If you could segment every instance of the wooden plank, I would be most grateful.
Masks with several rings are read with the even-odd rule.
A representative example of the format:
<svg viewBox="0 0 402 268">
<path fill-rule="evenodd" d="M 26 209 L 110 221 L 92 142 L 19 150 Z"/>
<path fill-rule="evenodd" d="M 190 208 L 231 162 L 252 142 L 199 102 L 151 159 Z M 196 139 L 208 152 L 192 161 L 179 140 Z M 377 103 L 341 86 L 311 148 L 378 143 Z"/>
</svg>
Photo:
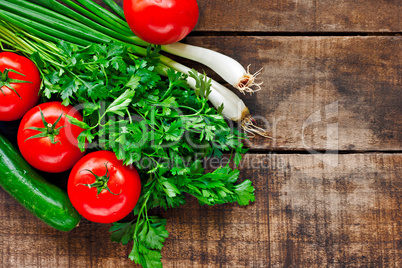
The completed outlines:
<svg viewBox="0 0 402 268">
<path fill-rule="evenodd" d="M 185 40 L 189 43 L 212 49 L 234 58 L 245 66 L 251 64 L 250 69 L 253 73 L 262 67 L 259 81 L 263 82 L 262 90 L 251 96 L 241 96 L 253 115 L 260 120 L 260 124 L 271 131 L 272 141 L 257 138 L 248 144 L 252 149 L 293 150 L 313 150 L 317 151 L 328 150 L 350 151 L 373 150 L 402 150 L 402 130 L 401 51 L 401 37 L 232 37 L 215 37 L 192 37 Z M 186 64 L 204 71 L 216 79 L 221 79 L 205 67 L 179 59 Z"/>
<path fill-rule="evenodd" d="M 129 248 L 118 244 L 110 242 L 110 238 L 108 232 L 109 225 L 96 224 L 83 220 L 77 228 L 72 231 L 67 233 L 54 230 L 43 223 L 28 212 L 19 204 L 0 188 L 0 267 L 33 267 L 113 267 L 131 267 L 132 263 L 127 257 L 129 253 Z"/>
<path fill-rule="evenodd" d="M 240 37 L 219 37 L 192 37 L 185 40 L 189 43 L 213 49 L 232 57 L 245 66 L 251 63 L 250 70 L 254 72 L 263 67 L 258 81 L 264 82 L 261 90 L 252 96 L 239 94 L 261 125 L 270 130 L 272 136 L 272 140 L 262 139 L 257 137 L 246 144 L 251 148 L 258 150 L 288 150 L 295 151 L 306 150 L 323 151 L 328 150 L 351 151 L 396 151 L 402 149 L 402 73 L 401 49 L 402 37 Z M 206 70 L 209 75 L 220 81 L 219 77 L 208 69 L 192 62 L 176 58 L 182 62 L 201 71 Z"/>
<path fill-rule="evenodd" d="M 198 24 L 194 30 L 198 32 L 206 31 L 217 32 L 225 31 L 230 32 L 339 32 L 397 32 L 402 30 L 402 26 L 399 17 L 402 11 L 402 6 L 399 0 L 387 1 L 383 0 L 377 1 L 327 0 L 322 1 L 304 0 L 280 0 L 264 1 L 242 0 L 217 0 L 213 1 L 203 0 L 198 0 L 200 11 L 200 16 Z M 116 0 L 120 5 L 123 6 L 123 0 Z M 99 4 L 103 0 L 96 0 Z"/>
<path fill-rule="evenodd" d="M 249 207 L 241 208 L 235 205 L 227 205 L 201 208 L 192 202 L 181 208 L 164 213 L 168 219 L 169 227 L 173 232 L 167 242 L 164 257 L 166 267 L 400 267 L 402 252 L 400 245 L 402 238 L 401 226 L 402 218 L 400 213 L 401 203 L 401 181 L 402 155 L 378 154 L 339 155 L 339 165 L 335 167 L 324 163 L 312 155 L 300 155 L 263 154 L 247 156 L 243 162 L 242 177 L 253 179 L 256 189 L 256 202 Z"/>
<path fill-rule="evenodd" d="M 364 154 L 366 155 L 339 155 L 339 166 L 326 165 L 313 156 L 293 156 L 283 159 L 287 167 L 268 179 L 270 218 L 271 263 L 277 267 L 401 267 L 402 250 L 400 246 L 402 235 L 401 223 L 402 219 L 401 210 L 401 187 L 402 155 Z"/>
<path fill-rule="evenodd" d="M 402 154 L 368 154 L 334 155 L 339 158 L 337 167 L 323 162 L 314 155 L 272 154 L 248 154 L 241 164 L 241 177 L 252 179 L 256 188 L 256 202 L 246 208 L 228 204 L 211 207 L 201 206 L 191 197 L 187 198 L 188 203 L 180 208 L 160 212 L 168 221 L 169 236 L 163 250 L 164 267 L 354 267 L 401 267 L 402 235 L 401 194 Z M 68 233 L 54 231 L 32 216 L 0 189 L 0 267 L 136 267 L 127 258 L 130 247 L 109 242 L 108 231 L 109 225 L 94 224 L 84 220 L 79 227 Z"/>
</svg>

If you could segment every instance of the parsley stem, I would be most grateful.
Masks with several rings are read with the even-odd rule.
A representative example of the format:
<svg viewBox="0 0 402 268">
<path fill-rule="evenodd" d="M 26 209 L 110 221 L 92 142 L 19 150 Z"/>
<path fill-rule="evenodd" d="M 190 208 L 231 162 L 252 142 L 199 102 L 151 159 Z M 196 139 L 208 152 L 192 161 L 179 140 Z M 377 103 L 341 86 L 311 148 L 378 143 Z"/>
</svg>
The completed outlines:
<svg viewBox="0 0 402 268">
<path fill-rule="evenodd" d="M 0 41 L 19 50 L 24 53 L 30 55 L 36 51 L 41 51 L 41 57 L 45 60 L 51 63 L 56 66 L 61 66 L 59 62 L 40 47 L 38 45 L 24 37 L 26 33 L 21 31 L 11 32 L 13 27 L 11 25 L 7 24 L 3 21 L 0 21 L 0 31 L 3 35 L 0 35 Z M 19 32 L 21 36 L 15 37 L 17 32 Z M 5 36 L 8 39 L 4 39 Z"/>
<path fill-rule="evenodd" d="M 136 225 L 134 232 L 133 238 L 136 239 L 137 239 L 137 235 L 140 225 L 139 225 L 141 217 L 144 216 L 144 211 L 146 212 L 148 209 L 147 210 L 147 205 L 150 196 L 153 191 L 153 188 L 155 184 L 155 180 L 151 182 L 151 186 L 144 194 L 144 200 L 138 213 Z M 146 216 L 145 218 L 147 222 L 148 225 L 149 223 L 147 212 L 145 215 Z M 150 174 L 150 180 L 152 180 L 152 174 Z"/>
<path fill-rule="evenodd" d="M 131 114 L 128 108 L 127 107 L 126 112 L 128 115 L 130 125 L 131 124 L 134 123 L 132 121 Z"/>
<path fill-rule="evenodd" d="M 109 83 L 108 76 L 105 70 L 103 65 L 101 65 L 101 69 L 104 75 L 105 81 L 105 87 L 107 87 Z"/>
<path fill-rule="evenodd" d="M 27 53 L 28 52 L 34 51 L 34 48 L 31 47 L 27 44 L 23 42 L 22 41 L 21 39 L 16 37 L 9 29 L 5 27 L 1 27 L 3 22 L 1 20 L 0 22 L 0 32 L 2 32 L 2 36 L 0 38 L 2 38 L 3 39 L 2 42 L 6 42 L 13 45 L 14 46 L 19 47 L 17 48 Z M 3 36 L 8 38 L 8 40 L 3 38 Z"/>
<path fill-rule="evenodd" d="M 161 126 L 157 124 L 155 120 L 154 120 L 153 124 L 149 124 L 147 125 L 155 131 L 159 132 L 160 133 L 164 133 L 158 129 L 159 128 L 161 127 Z M 139 116 L 143 118 L 143 120 L 147 120 L 147 117 L 142 113 L 134 106 L 133 105 L 131 106 L 134 110 Z M 156 129 L 154 125 L 157 125 L 155 126 L 159 127 L 157 128 Z"/>
<path fill-rule="evenodd" d="M 165 100 L 166 96 L 171 92 L 173 88 L 172 84 L 169 84 L 169 88 L 165 91 L 164 95 L 161 97 L 160 102 L 164 102 L 162 101 Z"/>
<path fill-rule="evenodd" d="M 182 108 L 193 111 L 193 112 L 197 112 L 200 111 L 196 109 L 188 106 L 183 105 L 179 105 L 180 108 Z M 182 115 L 185 116 L 192 116 L 196 114 L 191 114 L 193 115 Z"/>
</svg>

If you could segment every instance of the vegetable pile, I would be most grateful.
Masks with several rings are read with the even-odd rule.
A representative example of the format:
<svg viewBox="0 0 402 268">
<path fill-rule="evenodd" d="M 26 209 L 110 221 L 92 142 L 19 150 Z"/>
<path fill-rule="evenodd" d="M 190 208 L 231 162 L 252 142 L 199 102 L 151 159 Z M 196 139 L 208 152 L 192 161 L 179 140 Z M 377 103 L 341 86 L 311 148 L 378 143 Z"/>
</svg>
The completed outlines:
<svg viewBox="0 0 402 268">
<path fill-rule="evenodd" d="M 134 246 L 128 257 L 144 267 L 161 267 L 161 250 L 168 233 L 165 219 L 150 214 L 153 208 L 174 208 L 184 204 L 188 195 L 197 198 L 200 204 L 212 205 L 235 202 L 242 206 L 254 201 L 254 189 L 250 180 L 238 181 L 240 171 L 227 165 L 207 173 L 203 164 L 206 158 L 229 154 L 236 168 L 246 150 L 241 142 L 248 137 L 244 132 L 268 137 L 267 132 L 255 125 L 244 102 L 232 91 L 197 71 L 161 55 L 161 50 L 205 63 L 241 91 L 251 93 L 260 88 L 254 81 L 256 75 L 251 75 L 235 60 L 213 51 L 176 42 L 184 38 L 195 25 L 195 21 L 173 21 L 171 25 L 175 30 L 163 35 L 152 35 L 159 40 L 148 39 L 152 44 L 134 35 L 131 29 L 138 27 L 151 27 L 150 22 L 145 25 L 134 25 L 132 18 L 138 15 L 140 20 L 149 14 L 137 14 L 135 6 L 141 2 L 159 2 L 126 0 L 124 10 L 111 0 L 104 1 L 114 13 L 89 0 L 34 0 L 5 0 L 0 2 L 0 43 L 3 51 L 0 55 L 1 86 L 0 103 L 0 120 L 21 120 L 18 132 L 18 147 L 26 162 L 19 167 L 8 167 L 5 174 L 31 166 L 39 170 L 53 173 L 70 171 L 67 189 L 69 200 L 63 200 L 67 208 L 50 208 L 54 202 L 42 197 L 44 206 L 77 219 L 77 212 L 88 220 L 100 223 L 114 223 L 110 230 L 112 241 L 126 244 L 132 241 Z M 34 170 L 30 167 L 29 176 L 18 180 L 21 185 L 38 181 Z M 10 182 L 0 179 L 0 184 L 17 199 L 28 204 L 35 202 L 35 195 L 27 203 L 7 188 Z M 46 222 L 56 214 L 43 215 L 42 211 L 30 210 Z M 172 11 L 183 12 L 190 6 L 177 4 Z M 67 232 L 76 226 L 67 221 L 68 226 L 54 228 Z M 18 111 L 12 111 L 13 117 L 5 110 L 13 102 Z M 126 222 L 122 220 L 133 210 L 134 220 Z M 192 12 L 199 12 L 195 1 L 190 1 Z M 38 183 L 31 184 L 30 191 L 34 193 Z M 7 162 L 6 155 L 0 154 L 2 162 Z M 166 15 L 165 19 L 171 23 L 172 16 Z M 15 62 L 28 61 L 21 67 Z M 126 23 L 124 16 L 131 18 Z M 154 7 L 148 7 L 151 13 Z M 32 103 L 26 104 L 28 98 Z"/>
</svg>

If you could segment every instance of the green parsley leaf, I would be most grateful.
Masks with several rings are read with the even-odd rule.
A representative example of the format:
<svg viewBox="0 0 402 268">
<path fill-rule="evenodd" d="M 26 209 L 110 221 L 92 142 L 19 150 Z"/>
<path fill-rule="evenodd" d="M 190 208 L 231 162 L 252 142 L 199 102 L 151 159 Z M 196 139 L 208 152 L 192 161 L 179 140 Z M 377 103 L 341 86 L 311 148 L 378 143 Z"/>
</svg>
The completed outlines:
<svg viewBox="0 0 402 268">
<path fill-rule="evenodd" d="M 61 99 L 64 105 L 78 105 L 82 108 L 83 122 L 69 118 L 70 122 L 85 129 L 78 137 L 79 149 L 84 150 L 87 142 L 94 148 L 113 151 L 120 160 L 127 165 L 131 164 L 136 167 L 142 179 L 142 192 L 133 213 L 138 219 L 127 223 L 114 223 L 110 230 L 112 241 L 126 244 L 132 241 L 133 245 L 129 258 L 145 267 L 162 267 L 161 258 L 161 250 L 168 235 L 166 228 L 166 220 L 149 215 L 151 209 L 159 207 L 164 209 L 177 207 L 185 203 L 186 194 L 192 195 L 197 198 L 200 204 L 211 205 L 236 202 L 240 205 L 246 205 L 254 201 L 254 188 L 250 180 L 239 181 L 239 170 L 233 169 L 227 165 L 212 171 L 206 171 L 202 165 L 205 158 L 213 156 L 220 158 L 225 154 L 231 154 L 237 167 L 245 150 L 242 143 L 245 136 L 236 129 L 228 125 L 221 113 L 223 106 L 216 110 L 211 107 L 207 99 L 211 91 L 211 80 L 193 70 L 187 75 L 169 69 L 166 77 L 159 76 L 157 70 L 159 46 L 150 46 L 147 50 L 147 56 L 141 58 L 130 53 L 131 49 L 119 43 L 94 44 L 83 48 L 62 41 L 59 46 L 62 52 L 60 65 L 53 65 L 40 57 L 40 53 L 32 56 L 39 66 L 43 66 L 43 94 L 46 99 Z M 196 90 L 191 90 L 187 82 L 188 76 L 196 81 Z"/>
<path fill-rule="evenodd" d="M 125 111 L 131 102 L 134 95 L 135 95 L 135 91 L 128 89 L 109 105 L 105 113 L 109 112 L 114 113 L 121 116 L 124 116 L 125 113 L 122 111 Z"/>
<path fill-rule="evenodd" d="M 133 240 L 133 236 L 135 224 L 134 226 L 133 222 L 121 223 L 115 222 L 111 228 L 110 227 L 109 231 L 111 234 L 111 241 L 114 242 L 121 243 L 124 245 L 128 244 L 129 242 Z"/>
</svg>

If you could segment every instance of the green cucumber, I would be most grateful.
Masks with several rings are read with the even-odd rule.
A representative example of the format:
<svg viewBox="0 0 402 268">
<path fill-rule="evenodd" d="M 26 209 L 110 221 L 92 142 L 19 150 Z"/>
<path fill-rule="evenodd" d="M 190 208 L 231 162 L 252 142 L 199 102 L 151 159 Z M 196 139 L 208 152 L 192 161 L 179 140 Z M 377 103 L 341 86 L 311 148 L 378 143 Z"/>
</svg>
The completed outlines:
<svg viewBox="0 0 402 268">
<path fill-rule="evenodd" d="M 58 187 L 48 182 L 33 169 L 23 158 L 17 149 L 6 139 L 0 134 L 0 186 L 20 203 L 25 208 L 49 226 L 61 231 L 69 231 L 73 229 L 79 224 L 81 217 L 72 205 L 68 197 L 67 193 Z"/>
</svg>

